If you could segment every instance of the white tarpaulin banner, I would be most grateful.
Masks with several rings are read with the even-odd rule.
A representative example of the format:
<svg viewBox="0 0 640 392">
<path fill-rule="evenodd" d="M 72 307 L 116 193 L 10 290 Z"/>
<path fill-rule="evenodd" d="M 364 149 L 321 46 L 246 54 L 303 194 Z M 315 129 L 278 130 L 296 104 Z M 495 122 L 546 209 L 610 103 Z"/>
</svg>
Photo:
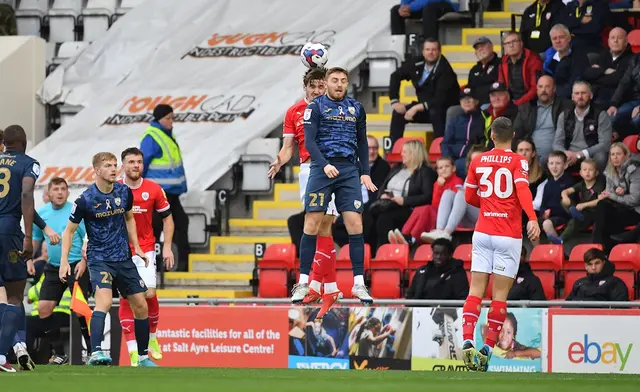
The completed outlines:
<svg viewBox="0 0 640 392">
<path fill-rule="evenodd" d="M 77 57 L 54 72 L 43 84 L 40 94 L 42 100 L 49 103 L 63 102 L 86 107 L 50 137 L 29 152 L 40 161 L 43 170 L 38 185 L 44 185 L 54 176 L 63 176 L 75 186 L 92 182 L 91 157 L 99 151 L 111 151 L 117 155 L 126 147 L 138 145 L 156 104 L 169 103 L 175 108 L 174 134 L 183 152 L 189 188 L 193 190 L 204 190 L 223 175 L 245 150 L 249 140 L 265 136 L 281 122 L 287 108 L 302 96 L 302 76 L 305 70 L 298 57 L 302 46 L 309 41 L 322 42 L 330 48 L 328 65 L 354 69 L 365 58 L 367 40 L 388 29 L 389 10 L 397 0 L 304 1 L 274 0 L 267 1 L 241 0 L 226 1 L 192 0 L 176 3 L 163 0 L 149 0 L 125 15 L 105 35 Z"/>
</svg>

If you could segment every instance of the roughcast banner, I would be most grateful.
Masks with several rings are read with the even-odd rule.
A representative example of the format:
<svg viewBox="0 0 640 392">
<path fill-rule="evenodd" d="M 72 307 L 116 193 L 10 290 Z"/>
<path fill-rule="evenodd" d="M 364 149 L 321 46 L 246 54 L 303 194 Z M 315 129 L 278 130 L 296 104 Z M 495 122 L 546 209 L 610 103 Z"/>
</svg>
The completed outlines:
<svg viewBox="0 0 640 392">
<path fill-rule="evenodd" d="M 61 103 L 84 107 L 82 111 L 30 152 L 40 163 L 44 174 L 37 184 L 43 187 L 52 176 L 63 176 L 74 186 L 82 187 L 93 180 L 91 157 L 99 151 L 111 151 L 118 156 L 123 149 L 138 145 L 156 104 L 171 104 L 175 110 L 174 135 L 182 149 L 189 189 L 203 191 L 223 175 L 244 151 L 249 140 L 265 136 L 281 123 L 287 108 L 302 97 L 302 77 L 306 69 L 299 60 L 299 52 L 307 41 L 321 42 L 329 48 L 329 66 L 339 66 L 352 70 L 364 60 L 368 40 L 388 29 L 389 10 L 398 0 L 304 1 L 274 0 L 266 1 L 242 0 L 192 0 L 179 4 L 164 0 L 147 0 L 126 14 L 106 34 L 78 56 L 57 69 L 46 79 L 38 94 L 43 103 Z"/>
<path fill-rule="evenodd" d="M 450 371 L 467 371 L 462 359 L 462 309 L 446 308 L 413 308 L 413 336 L 411 365 L 413 370 Z M 489 367 L 489 372 L 540 372 L 542 368 L 542 309 L 525 309 L 515 308 L 508 310 L 507 317 L 500 334 Z M 486 317 L 487 309 L 483 308 L 475 333 L 476 347 L 481 347 L 486 336 Z"/>
</svg>

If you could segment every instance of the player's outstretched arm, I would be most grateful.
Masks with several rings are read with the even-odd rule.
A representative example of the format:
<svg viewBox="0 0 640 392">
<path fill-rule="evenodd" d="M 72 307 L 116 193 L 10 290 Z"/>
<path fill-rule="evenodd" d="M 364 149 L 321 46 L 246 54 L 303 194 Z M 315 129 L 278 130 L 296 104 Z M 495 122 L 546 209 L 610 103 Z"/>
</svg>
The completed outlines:
<svg viewBox="0 0 640 392">
<path fill-rule="evenodd" d="M 293 156 L 294 138 L 286 135 L 283 139 L 283 145 L 274 162 L 272 162 L 269 168 L 268 175 L 269 179 L 274 179 L 275 175 L 280 171 L 281 167 L 287 163 Z"/>
<path fill-rule="evenodd" d="M 22 181 L 21 206 L 24 222 L 24 227 L 25 235 L 22 255 L 25 260 L 31 259 L 33 255 L 32 232 L 34 220 L 35 210 L 34 192 L 35 178 L 29 176 L 25 176 Z"/>
<path fill-rule="evenodd" d="M 138 239 L 137 230 L 134 216 L 132 211 L 130 210 L 125 212 L 125 218 L 127 229 L 129 241 L 133 246 L 136 255 L 142 258 L 145 262 L 145 266 L 148 266 L 149 261 L 144 253 L 140 247 Z"/>
<path fill-rule="evenodd" d="M 61 281 L 66 282 L 67 278 L 71 273 L 71 269 L 68 258 L 70 251 L 72 247 L 73 238 L 78 227 L 78 223 L 72 222 L 74 221 L 69 221 L 63 233 L 62 240 L 62 247 L 60 264 L 59 273 L 59 277 Z"/>
<path fill-rule="evenodd" d="M 174 264 L 174 256 L 171 248 L 172 246 L 173 238 L 175 227 L 173 219 L 171 213 L 163 218 L 163 234 L 164 238 L 163 253 L 163 261 L 167 270 L 172 269 Z"/>
</svg>

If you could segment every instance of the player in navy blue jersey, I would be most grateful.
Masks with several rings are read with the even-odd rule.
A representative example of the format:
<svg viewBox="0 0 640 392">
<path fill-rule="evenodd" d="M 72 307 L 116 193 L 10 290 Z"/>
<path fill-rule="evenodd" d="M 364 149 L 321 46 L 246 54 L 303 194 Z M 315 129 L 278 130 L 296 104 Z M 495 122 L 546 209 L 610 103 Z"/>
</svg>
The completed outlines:
<svg viewBox="0 0 640 392">
<path fill-rule="evenodd" d="M 72 208 L 70 218 L 63 235 L 61 260 L 59 271 L 61 280 L 65 281 L 71 273 L 71 268 L 68 260 L 74 234 L 80 222 L 84 220 L 88 239 L 87 252 L 87 263 L 91 282 L 95 289 L 94 295 L 96 303 L 90 324 L 91 338 L 91 355 L 87 365 L 110 365 L 112 360 L 101 348 L 106 315 L 112 305 L 113 287 L 117 289 L 123 297 L 127 298 L 134 314 L 135 333 L 139 356 L 139 366 L 152 367 L 156 366 L 148 357 L 149 330 L 148 309 L 144 293 L 147 289 L 137 270 L 132 258 L 129 241 L 133 246 L 136 255 L 148 264 L 149 260 L 139 245 L 134 217 L 132 212 L 133 196 L 131 189 L 124 184 L 116 182 L 117 160 L 113 153 L 103 152 L 93 156 L 93 165 L 96 175 L 96 182 L 83 192 L 76 200 Z"/>
<path fill-rule="evenodd" d="M 326 94 L 316 98 L 307 106 L 303 115 L 305 136 L 305 145 L 311 157 L 310 175 L 307 186 L 305 204 L 306 215 L 303 234 L 300 244 L 300 273 L 308 275 L 310 271 L 316 249 L 316 240 L 320 224 L 333 194 L 338 212 L 342 215 L 349 235 L 349 250 L 354 276 L 353 296 L 368 304 L 373 302 L 364 283 L 364 245 L 362 221 L 362 198 L 361 183 L 370 191 L 378 190 L 369 177 L 368 146 L 366 131 L 366 114 L 361 104 L 356 100 L 346 96 L 348 81 L 348 71 L 336 67 L 328 70 L 326 75 L 327 89 Z M 291 301 L 295 303 L 300 302 L 309 291 L 308 284 L 300 283 L 293 288 Z M 325 314 L 329 307 L 339 299 L 339 292 L 330 298 L 324 295 L 320 314 Z"/>
<path fill-rule="evenodd" d="M 21 126 L 11 125 L 4 132 L 4 139 L 6 150 L 0 154 L 0 318 L 1 322 L 0 343 L 0 371 L 9 372 L 15 372 L 14 368 L 7 362 L 6 355 L 13 343 L 16 332 L 25 321 L 24 310 L 21 306 L 27 274 L 26 260 L 31 259 L 33 251 L 32 238 L 32 226 L 34 222 L 34 186 L 40 172 L 40 167 L 37 161 L 25 154 L 27 142 L 25 133 Z M 20 223 L 24 217 L 25 234 L 23 235 Z"/>
</svg>

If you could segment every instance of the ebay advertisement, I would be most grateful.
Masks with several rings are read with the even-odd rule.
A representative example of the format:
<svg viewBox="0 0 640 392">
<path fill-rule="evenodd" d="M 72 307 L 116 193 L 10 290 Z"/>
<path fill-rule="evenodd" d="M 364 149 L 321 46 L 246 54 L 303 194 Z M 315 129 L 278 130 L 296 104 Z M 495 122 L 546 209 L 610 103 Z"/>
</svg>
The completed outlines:
<svg viewBox="0 0 640 392">
<path fill-rule="evenodd" d="M 548 368 L 550 372 L 587 373 L 617 373 L 640 374 L 640 337 L 637 333 L 640 328 L 640 310 L 585 310 L 549 309 Z"/>
</svg>

